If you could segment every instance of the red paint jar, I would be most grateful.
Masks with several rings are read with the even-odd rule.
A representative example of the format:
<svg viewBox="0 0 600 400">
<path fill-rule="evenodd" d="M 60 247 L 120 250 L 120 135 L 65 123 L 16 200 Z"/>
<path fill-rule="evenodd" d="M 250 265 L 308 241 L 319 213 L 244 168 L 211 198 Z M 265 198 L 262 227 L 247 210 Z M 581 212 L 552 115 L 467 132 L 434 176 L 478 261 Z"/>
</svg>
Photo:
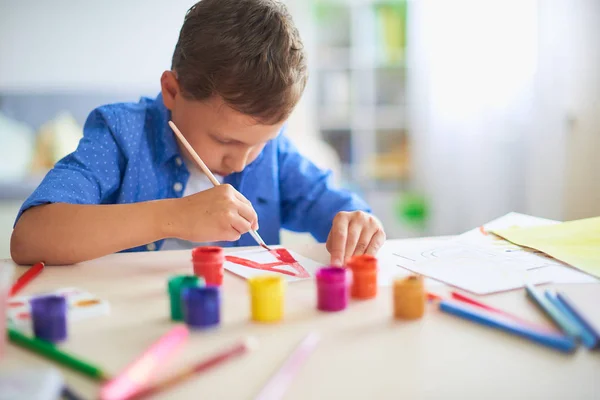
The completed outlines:
<svg viewBox="0 0 600 400">
<path fill-rule="evenodd" d="M 192 251 L 192 259 L 194 274 L 199 277 L 203 277 L 205 281 L 206 285 L 220 286 L 222 284 L 223 274 L 224 253 L 221 247 L 212 246 L 196 247 Z"/>
</svg>

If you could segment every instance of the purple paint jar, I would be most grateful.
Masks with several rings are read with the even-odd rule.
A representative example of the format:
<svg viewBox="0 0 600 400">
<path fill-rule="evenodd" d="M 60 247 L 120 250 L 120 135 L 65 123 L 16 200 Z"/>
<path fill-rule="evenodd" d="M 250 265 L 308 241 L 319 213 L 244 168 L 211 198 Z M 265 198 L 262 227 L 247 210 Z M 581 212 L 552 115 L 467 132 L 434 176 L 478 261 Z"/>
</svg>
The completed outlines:
<svg viewBox="0 0 600 400">
<path fill-rule="evenodd" d="M 352 278 L 351 272 L 348 268 L 332 267 L 319 268 L 316 274 L 317 290 L 317 308 L 322 311 L 334 312 L 344 310 L 347 306 L 349 301 Z"/>
<path fill-rule="evenodd" d="M 208 286 L 206 287 L 190 287 L 183 289 L 182 294 L 183 311 L 185 323 L 191 328 L 196 329 L 203 329 L 213 327 L 219 325 L 220 321 L 220 296 L 219 287 L 215 286 Z"/>
<path fill-rule="evenodd" d="M 35 337 L 52 343 L 57 343 L 67 339 L 67 306 L 66 299 L 62 296 L 50 295 L 36 298 L 31 301 L 31 316 L 33 325 L 33 329 Z"/>
</svg>

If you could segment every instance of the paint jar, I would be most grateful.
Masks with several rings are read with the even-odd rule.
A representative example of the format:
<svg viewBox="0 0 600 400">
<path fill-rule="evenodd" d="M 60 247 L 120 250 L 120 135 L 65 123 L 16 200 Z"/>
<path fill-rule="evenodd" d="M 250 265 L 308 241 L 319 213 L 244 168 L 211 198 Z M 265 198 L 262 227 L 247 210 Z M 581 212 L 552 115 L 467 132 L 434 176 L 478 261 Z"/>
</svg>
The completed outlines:
<svg viewBox="0 0 600 400">
<path fill-rule="evenodd" d="M 31 316 L 34 334 L 36 338 L 44 340 L 51 343 L 57 343 L 63 341 L 67 338 L 67 303 L 65 297 L 56 295 L 46 296 L 35 298 L 30 301 L 31 307 Z"/>
<path fill-rule="evenodd" d="M 349 300 L 350 288 L 352 281 L 352 273 L 350 269 L 331 266 L 318 269 L 316 274 L 317 292 L 317 308 L 322 311 L 334 312 L 343 310 L 347 307 Z"/>
<path fill-rule="evenodd" d="M 5 351 L 7 338 L 6 319 L 8 308 L 8 300 L 10 289 L 12 283 L 14 271 L 14 265 L 7 263 L 0 263 L 0 360 L 2 359 Z"/>
<path fill-rule="evenodd" d="M 170 302 L 170 313 L 172 321 L 183 321 L 183 314 L 181 297 L 181 293 L 184 288 L 191 287 L 204 286 L 204 279 L 193 275 L 179 275 L 171 277 L 168 281 L 168 290 Z"/>
<path fill-rule="evenodd" d="M 260 322 L 277 322 L 283 319 L 284 309 L 285 281 L 281 276 L 267 275 L 263 275 L 248 279 L 251 301 L 251 317 L 253 321 Z"/>
<path fill-rule="evenodd" d="M 207 285 L 216 286 L 222 285 L 224 269 L 223 268 L 223 264 L 225 259 L 223 249 L 220 247 L 212 246 L 196 247 L 192 251 L 192 256 L 193 270 L 195 275 L 203 278 Z"/>
<path fill-rule="evenodd" d="M 393 284 L 393 299 L 394 317 L 397 319 L 417 319 L 423 317 L 425 310 L 426 298 L 426 294 L 424 286 L 424 280 L 422 276 L 412 275 L 405 278 L 395 280 Z"/>
<path fill-rule="evenodd" d="M 215 326 L 220 323 L 220 294 L 218 286 L 209 286 L 205 287 L 187 287 L 182 290 L 182 303 L 185 323 L 191 328 L 196 329 L 203 329 Z"/>
<path fill-rule="evenodd" d="M 377 258 L 373 256 L 364 254 L 352 257 L 347 263 L 347 267 L 352 270 L 352 276 L 353 280 L 351 288 L 351 297 L 357 299 L 370 299 L 376 297 L 377 293 Z"/>
</svg>

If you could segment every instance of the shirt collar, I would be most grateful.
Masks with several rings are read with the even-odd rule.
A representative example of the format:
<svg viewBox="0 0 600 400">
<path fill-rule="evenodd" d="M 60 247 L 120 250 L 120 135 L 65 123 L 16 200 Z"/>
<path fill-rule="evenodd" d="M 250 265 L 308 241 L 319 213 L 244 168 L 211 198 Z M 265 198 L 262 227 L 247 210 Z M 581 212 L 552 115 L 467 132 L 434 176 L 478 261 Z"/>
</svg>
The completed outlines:
<svg viewBox="0 0 600 400">
<path fill-rule="evenodd" d="M 175 135 L 168 123 L 171 117 L 171 114 L 164 104 L 162 94 L 160 94 L 156 97 L 155 104 L 158 116 L 158 119 L 156 127 L 155 148 L 155 156 L 158 163 L 163 164 L 175 157 L 180 155 L 176 140 Z"/>
</svg>

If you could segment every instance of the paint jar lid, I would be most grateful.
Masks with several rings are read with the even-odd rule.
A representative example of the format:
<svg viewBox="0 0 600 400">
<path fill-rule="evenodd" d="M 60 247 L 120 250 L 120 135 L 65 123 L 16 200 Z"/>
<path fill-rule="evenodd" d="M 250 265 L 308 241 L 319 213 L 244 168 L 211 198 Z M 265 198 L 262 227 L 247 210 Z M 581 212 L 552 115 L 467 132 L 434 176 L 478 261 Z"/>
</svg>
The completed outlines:
<svg viewBox="0 0 600 400">
<path fill-rule="evenodd" d="M 251 296 L 279 296 L 283 295 L 284 287 L 284 280 L 281 276 L 271 275 L 261 275 L 249 279 L 248 281 L 250 289 Z"/>
<path fill-rule="evenodd" d="M 182 290 L 182 298 L 187 301 L 188 300 L 198 303 L 199 302 L 207 301 L 211 301 L 219 298 L 220 291 L 218 286 L 207 286 L 205 287 L 187 287 Z"/>
<path fill-rule="evenodd" d="M 317 282 L 323 284 L 347 284 L 351 283 L 352 277 L 351 271 L 349 269 L 340 267 L 332 266 L 320 268 L 317 272 L 316 275 Z"/>
<path fill-rule="evenodd" d="M 394 280 L 393 285 L 394 290 L 400 290 L 406 288 L 419 288 L 424 286 L 424 280 L 422 275 L 410 275 L 403 278 L 399 278 Z"/>
<path fill-rule="evenodd" d="M 224 253 L 223 248 L 215 246 L 200 246 L 202 247 L 197 247 L 192 250 L 192 261 L 196 262 L 219 263 L 224 263 Z"/>
<path fill-rule="evenodd" d="M 67 305 L 65 297 L 57 295 L 49 295 L 35 298 L 30 301 L 31 305 L 32 317 L 47 319 L 66 316 L 67 309 Z"/>
<path fill-rule="evenodd" d="M 377 258 L 371 255 L 364 254 L 362 255 L 353 256 L 346 265 L 354 271 L 377 270 Z"/>
</svg>

